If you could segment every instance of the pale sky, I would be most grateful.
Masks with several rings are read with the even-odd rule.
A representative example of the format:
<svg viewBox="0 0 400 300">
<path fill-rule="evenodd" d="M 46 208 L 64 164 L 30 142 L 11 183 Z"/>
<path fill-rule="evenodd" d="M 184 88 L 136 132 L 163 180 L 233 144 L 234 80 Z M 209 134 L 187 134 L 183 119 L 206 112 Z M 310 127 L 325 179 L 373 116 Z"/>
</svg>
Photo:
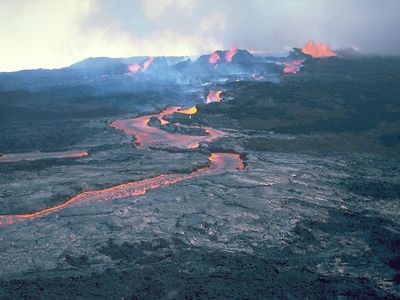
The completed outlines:
<svg viewBox="0 0 400 300">
<path fill-rule="evenodd" d="M 400 55 L 400 0 L 189 0 L 0 0 L 0 71 L 8 71 L 37 68 L 55 68 L 67 66 L 88 57 L 104 56 L 113 57 L 125 57 L 139 55 L 195 55 L 233 47 L 262 51 L 273 54 L 285 53 L 293 46 L 301 47 L 310 39 L 330 44 L 333 48 L 354 47 L 365 53 L 390 54 Z"/>
</svg>

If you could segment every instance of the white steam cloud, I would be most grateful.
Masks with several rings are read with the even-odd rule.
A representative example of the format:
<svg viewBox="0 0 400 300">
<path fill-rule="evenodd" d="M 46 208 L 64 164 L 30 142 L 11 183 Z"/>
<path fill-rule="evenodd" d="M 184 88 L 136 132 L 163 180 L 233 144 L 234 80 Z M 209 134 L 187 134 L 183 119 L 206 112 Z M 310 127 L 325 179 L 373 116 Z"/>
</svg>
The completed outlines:
<svg viewBox="0 0 400 300">
<path fill-rule="evenodd" d="M 16 0 L 0 2 L 0 34 L 2 38 L 0 50 L 0 71 L 44 67 L 48 68 L 65 66 L 87 57 L 100 56 L 118 57 L 140 55 L 194 55 L 218 49 L 234 47 L 262 51 L 273 54 L 283 53 L 293 46 L 301 46 L 309 39 L 330 43 L 333 48 L 354 47 L 363 52 L 387 55 L 400 55 L 400 35 L 396 33 L 400 25 L 400 0 L 394 0 L 206 0 L 59 0 Z"/>
</svg>

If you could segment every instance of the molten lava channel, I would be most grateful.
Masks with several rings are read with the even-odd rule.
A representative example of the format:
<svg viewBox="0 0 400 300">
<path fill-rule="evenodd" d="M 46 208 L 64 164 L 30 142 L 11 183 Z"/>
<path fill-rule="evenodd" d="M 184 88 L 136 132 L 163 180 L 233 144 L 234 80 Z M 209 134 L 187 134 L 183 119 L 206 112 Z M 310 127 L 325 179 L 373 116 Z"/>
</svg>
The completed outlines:
<svg viewBox="0 0 400 300">
<path fill-rule="evenodd" d="M 200 136 L 171 133 L 156 127 L 152 127 L 147 125 L 151 117 L 154 116 L 161 120 L 166 115 L 171 114 L 180 110 L 179 106 L 171 107 L 157 115 L 148 115 L 141 117 L 130 119 L 126 119 L 114 121 L 110 126 L 123 131 L 128 134 L 135 136 L 137 144 L 141 148 L 146 148 L 160 146 L 164 146 L 180 148 L 187 148 L 191 149 L 198 148 L 201 142 L 210 142 L 226 135 L 223 131 L 218 130 L 207 127 L 201 127 L 210 135 L 206 136 Z"/>
<path fill-rule="evenodd" d="M 190 115 L 196 114 L 197 113 L 197 109 L 196 106 L 192 106 L 194 107 L 191 107 L 187 109 L 181 109 L 176 112 L 178 113 Z"/>
<path fill-rule="evenodd" d="M 119 185 L 106 189 L 84 192 L 59 205 L 30 213 L 24 213 L 12 215 L 0 215 L 0 226 L 12 224 L 16 222 L 42 217 L 59 211 L 65 208 L 70 207 L 78 203 L 87 202 L 100 202 L 126 198 L 133 196 L 137 196 L 145 194 L 147 191 L 170 185 L 189 179 L 205 175 L 214 175 L 230 169 L 242 169 L 244 166 L 243 162 L 238 154 L 228 153 L 214 153 L 208 158 L 211 162 L 210 166 L 201 168 L 188 174 L 182 174 L 176 173 L 168 174 L 164 174 L 146 179 L 131 182 Z"/>
</svg>

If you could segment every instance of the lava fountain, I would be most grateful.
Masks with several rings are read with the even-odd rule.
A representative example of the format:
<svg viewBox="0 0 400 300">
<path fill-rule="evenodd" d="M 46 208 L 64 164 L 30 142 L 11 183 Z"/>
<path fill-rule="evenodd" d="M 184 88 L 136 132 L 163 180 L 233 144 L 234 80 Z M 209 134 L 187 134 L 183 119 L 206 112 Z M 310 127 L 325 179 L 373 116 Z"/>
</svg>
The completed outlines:
<svg viewBox="0 0 400 300">
<path fill-rule="evenodd" d="M 136 63 L 130 64 L 128 67 L 129 72 L 132 74 L 134 74 L 140 71 L 142 72 L 146 72 L 150 65 L 151 65 L 155 58 L 151 56 L 150 56 L 144 61 L 143 61 L 141 65 Z"/>
<path fill-rule="evenodd" d="M 222 95 L 222 91 L 220 90 L 210 90 L 207 97 L 206 102 L 207 104 L 213 102 L 220 102 L 222 100 L 221 93 Z"/>
<path fill-rule="evenodd" d="M 210 64 L 216 64 L 220 59 L 220 57 L 217 52 L 213 52 L 212 55 L 211 53 L 208 60 Z"/>
<path fill-rule="evenodd" d="M 151 56 L 147 58 L 143 63 L 142 72 L 146 72 L 147 70 L 154 60 L 154 57 Z"/>
<path fill-rule="evenodd" d="M 129 65 L 128 68 L 129 72 L 133 74 L 137 73 L 140 69 L 140 65 L 136 63 Z"/>
<path fill-rule="evenodd" d="M 235 56 L 238 51 L 236 50 L 238 49 L 232 48 L 228 50 L 225 55 L 225 59 L 228 63 L 232 62 L 233 57 Z"/>
<path fill-rule="evenodd" d="M 315 58 L 328 57 L 336 56 L 337 55 L 327 44 L 321 43 L 314 43 L 313 41 L 310 41 L 302 48 L 302 52 L 305 54 L 310 55 Z"/>
</svg>

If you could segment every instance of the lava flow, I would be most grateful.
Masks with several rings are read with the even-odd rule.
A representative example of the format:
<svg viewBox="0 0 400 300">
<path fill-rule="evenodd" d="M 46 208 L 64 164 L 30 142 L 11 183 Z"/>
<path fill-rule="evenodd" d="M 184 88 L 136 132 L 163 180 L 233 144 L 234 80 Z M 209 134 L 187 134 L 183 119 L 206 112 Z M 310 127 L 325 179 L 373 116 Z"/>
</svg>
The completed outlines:
<svg viewBox="0 0 400 300">
<path fill-rule="evenodd" d="M 192 106 L 194 107 L 191 107 L 187 109 L 181 109 L 176 112 L 178 113 L 190 115 L 196 114 L 197 113 L 197 109 L 196 106 Z"/>
<path fill-rule="evenodd" d="M 147 125 L 151 117 L 154 116 L 161 120 L 163 116 L 176 112 L 180 109 L 179 105 L 175 107 L 171 107 L 157 115 L 151 115 L 130 119 L 126 119 L 114 121 L 110 126 L 123 131 L 128 134 L 135 136 L 137 142 L 141 148 L 155 147 L 164 145 L 171 147 L 195 149 L 199 147 L 201 141 L 209 142 L 221 137 L 225 136 L 225 133 L 221 131 L 206 127 L 202 127 L 210 135 L 206 136 L 197 136 L 171 133 L 156 127 L 152 127 Z"/>
<path fill-rule="evenodd" d="M 161 187 L 177 183 L 181 181 L 208 174 L 213 175 L 217 174 L 225 170 L 234 169 L 241 169 L 244 167 L 243 162 L 238 154 L 226 153 L 213 153 L 209 158 L 211 165 L 206 167 L 201 168 L 188 174 L 164 174 L 146 179 L 131 182 L 119 185 L 106 189 L 84 192 L 74 197 L 59 205 L 45 209 L 30 213 L 24 213 L 12 215 L 0 215 L 0 226 L 7 225 L 20 221 L 42 217 L 54 213 L 78 203 L 87 202 L 91 201 L 96 202 L 107 201 L 142 195 L 148 191 Z"/>
<path fill-rule="evenodd" d="M 284 63 L 284 67 L 283 72 L 287 74 L 292 74 L 297 73 L 300 69 L 302 65 L 302 61 L 300 60 L 295 60 L 293 61 Z"/>
<path fill-rule="evenodd" d="M 222 91 L 220 90 L 210 90 L 208 95 L 206 101 L 207 104 L 213 102 L 220 102 L 222 99 L 220 95 L 222 94 Z"/>
<path fill-rule="evenodd" d="M 160 187 L 174 184 L 184 180 L 204 175 L 214 175 L 229 169 L 241 169 L 245 167 L 239 154 L 227 153 L 212 153 L 209 158 L 210 165 L 198 169 L 188 174 L 181 174 L 177 173 L 165 174 L 141 180 L 129 182 L 105 189 L 94 191 L 83 192 L 61 204 L 48 208 L 34 212 L 11 215 L 0 215 L 0 226 L 30 219 L 39 218 L 83 202 L 97 202 L 113 200 L 142 195 L 149 191 Z M 154 116 L 162 120 L 164 116 L 172 114 L 179 111 L 184 112 L 178 105 L 167 109 L 157 115 L 150 115 L 129 119 L 114 121 L 111 126 L 134 136 L 141 147 L 147 147 L 165 145 L 172 147 L 191 148 L 195 148 L 199 147 L 201 141 L 211 141 L 217 138 L 224 136 L 224 132 L 206 127 L 202 127 L 208 134 L 208 136 L 196 136 L 170 133 L 155 127 L 148 126 L 149 119 Z M 196 105 L 187 110 L 189 114 L 197 112 Z M 169 123 L 165 119 L 164 122 Z"/>
<path fill-rule="evenodd" d="M 327 45 L 323 43 L 315 43 L 311 41 L 310 41 L 302 48 L 302 52 L 316 58 L 337 56 L 337 54 Z"/>
</svg>

